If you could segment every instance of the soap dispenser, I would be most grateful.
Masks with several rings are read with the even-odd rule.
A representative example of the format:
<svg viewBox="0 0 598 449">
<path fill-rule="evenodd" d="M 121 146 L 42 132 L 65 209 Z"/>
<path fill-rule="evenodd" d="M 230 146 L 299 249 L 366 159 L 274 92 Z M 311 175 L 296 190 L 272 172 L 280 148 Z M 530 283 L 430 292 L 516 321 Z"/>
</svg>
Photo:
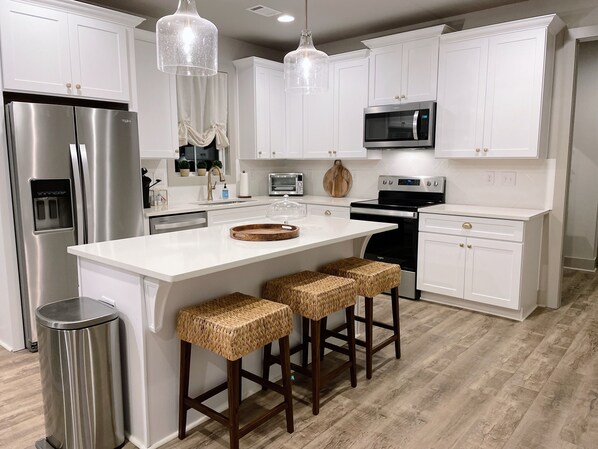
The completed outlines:
<svg viewBox="0 0 598 449">
<path fill-rule="evenodd" d="M 226 183 L 225 183 L 221 193 L 221 198 L 224 199 L 228 199 L 229 197 L 229 192 Z"/>
</svg>

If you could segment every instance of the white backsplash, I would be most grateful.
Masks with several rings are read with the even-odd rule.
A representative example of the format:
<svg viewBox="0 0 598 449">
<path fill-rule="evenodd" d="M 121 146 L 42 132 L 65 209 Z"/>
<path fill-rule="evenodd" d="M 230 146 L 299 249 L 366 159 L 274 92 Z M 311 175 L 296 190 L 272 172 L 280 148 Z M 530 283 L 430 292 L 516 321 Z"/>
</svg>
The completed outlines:
<svg viewBox="0 0 598 449">
<path fill-rule="evenodd" d="M 553 194 L 555 167 L 555 159 L 529 160 L 458 160 L 436 159 L 432 150 L 385 150 L 379 160 L 343 161 L 344 165 L 351 171 L 353 178 L 353 186 L 347 196 L 357 198 L 376 198 L 378 175 L 394 175 L 447 176 L 447 203 L 459 204 L 482 205 L 502 207 L 537 208 L 550 208 Z M 267 195 L 267 173 L 275 171 L 299 171 L 305 174 L 304 187 L 306 195 L 326 195 L 322 183 L 324 175 L 334 161 L 240 161 L 240 168 L 249 174 L 250 195 Z M 502 185 L 503 173 L 515 173 L 516 182 L 514 186 Z M 494 173 L 494 184 L 490 185 L 485 182 L 489 171 Z"/>
</svg>

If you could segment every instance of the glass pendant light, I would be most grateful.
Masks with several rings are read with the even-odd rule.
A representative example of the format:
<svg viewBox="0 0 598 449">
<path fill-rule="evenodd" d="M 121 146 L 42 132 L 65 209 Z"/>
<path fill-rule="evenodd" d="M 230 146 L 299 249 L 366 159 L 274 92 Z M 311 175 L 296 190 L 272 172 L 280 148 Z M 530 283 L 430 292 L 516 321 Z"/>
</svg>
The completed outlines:
<svg viewBox="0 0 598 449">
<path fill-rule="evenodd" d="M 179 0 L 179 4 L 175 14 L 163 17 L 157 22 L 156 28 L 157 50 L 157 61 L 159 70 L 170 74 L 192 76 L 209 76 L 217 74 L 218 62 L 218 32 L 216 26 L 211 22 L 199 16 L 196 7 L 195 0 Z"/>
<path fill-rule="evenodd" d="M 305 28 L 301 33 L 299 47 L 285 56 L 284 65 L 285 91 L 292 93 L 310 94 L 325 92 L 328 88 L 329 83 L 328 68 L 329 64 L 328 57 L 325 53 L 316 49 L 313 44 L 311 31 L 308 28 L 307 0 L 305 0 Z"/>
</svg>

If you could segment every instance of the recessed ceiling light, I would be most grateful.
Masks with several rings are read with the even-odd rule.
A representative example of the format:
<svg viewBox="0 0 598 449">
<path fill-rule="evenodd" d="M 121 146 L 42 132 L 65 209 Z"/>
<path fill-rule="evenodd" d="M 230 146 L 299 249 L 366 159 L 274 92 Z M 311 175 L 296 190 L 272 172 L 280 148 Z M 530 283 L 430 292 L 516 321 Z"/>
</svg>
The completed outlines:
<svg viewBox="0 0 598 449">
<path fill-rule="evenodd" d="M 296 19 L 294 17 L 288 14 L 284 14 L 277 17 L 277 19 L 278 21 L 284 23 L 292 22 Z"/>
</svg>

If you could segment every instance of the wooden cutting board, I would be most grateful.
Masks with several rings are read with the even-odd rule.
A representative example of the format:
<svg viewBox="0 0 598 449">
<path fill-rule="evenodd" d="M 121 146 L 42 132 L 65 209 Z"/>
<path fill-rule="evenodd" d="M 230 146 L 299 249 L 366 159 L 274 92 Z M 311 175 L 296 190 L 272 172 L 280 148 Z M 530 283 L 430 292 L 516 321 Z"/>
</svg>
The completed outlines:
<svg viewBox="0 0 598 449">
<path fill-rule="evenodd" d="M 335 160 L 333 166 L 325 174 L 323 180 L 323 188 L 331 197 L 343 197 L 347 195 L 352 185 L 352 176 L 349 170 L 343 166 L 341 160 Z"/>
</svg>

